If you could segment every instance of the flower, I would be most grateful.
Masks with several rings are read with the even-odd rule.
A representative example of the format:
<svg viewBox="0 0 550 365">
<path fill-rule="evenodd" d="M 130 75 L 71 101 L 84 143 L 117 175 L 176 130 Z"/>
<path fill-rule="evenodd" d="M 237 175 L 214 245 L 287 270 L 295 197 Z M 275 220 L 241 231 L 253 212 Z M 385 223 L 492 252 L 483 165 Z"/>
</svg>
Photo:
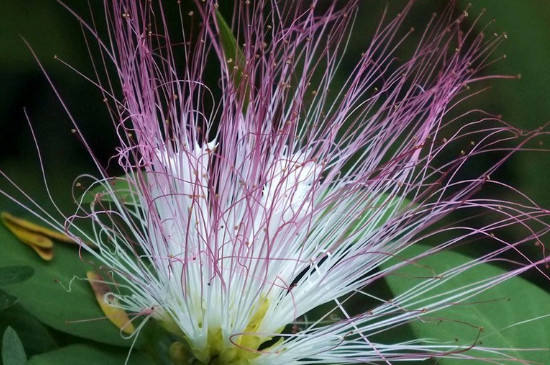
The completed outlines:
<svg viewBox="0 0 550 365">
<path fill-rule="evenodd" d="M 94 235 L 78 232 L 99 248 L 84 247 L 113 273 L 113 281 L 123 290 L 112 293 L 121 309 L 159 323 L 176 338 L 170 349 L 174 363 L 241 364 L 387 363 L 436 357 L 489 359 L 493 354 L 506 357 L 506 349 L 433 342 L 427 339 L 382 342 L 375 339 L 378 334 L 456 305 L 538 264 L 527 259 L 511 271 L 438 292 L 445 282 L 487 263 L 500 260 L 505 251 L 518 251 L 522 243 L 539 239 L 547 228 L 539 220 L 548 213 L 532 203 L 517 203 L 480 198 L 475 194 L 482 185 L 495 184 L 489 177 L 505 158 L 475 177 L 461 177 L 472 159 L 486 152 L 516 150 L 500 143 L 517 137 L 521 132 L 484 113 L 477 119 L 447 117 L 459 99 L 466 98 L 469 84 L 486 78 L 479 73 L 502 36 L 486 39 L 472 29 L 460 31 L 466 12 L 453 19 L 452 5 L 443 14 L 432 18 L 410 58 L 400 62 L 395 53 L 402 40 L 399 31 L 412 2 L 394 20 L 380 26 L 344 84 L 337 86 L 335 80 L 359 2 L 320 4 L 316 2 L 236 1 L 232 28 L 226 25 L 215 1 L 195 1 L 199 14 L 189 13 L 192 24 L 174 36 L 166 10 L 160 2 L 117 0 L 104 2 L 109 38 L 103 42 L 93 24 L 85 26 L 98 39 L 103 56 L 113 62 L 121 87 L 121 96 L 99 77 L 98 82 L 113 111 L 113 120 L 121 141 L 116 158 L 125 175 L 114 177 L 104 172 L 83 195 L 81 207 L 94 224 Z M 502 246 L 463 264 L 451 267 L 387 301 L 369 290 L 376 283 L 426 256 L 439 255 L 451 246 L 481 237 L 492 237 L 510 224 L 528 227 L 532 220 L 544 226 L 515 241 L 499 238 Z M 484 211 L 492 221 L 448 227 L 439 222 L 451 213 L 464 211 L 472 215 Z M 377 303 L 357 314 L 351 312 L 345 301 L 359 296 Z M 410 257 L 407 252 L 432 236 L 439 240 L 436 245 Z M 209 63 L 214 59 L 219 65 L 218 85 L 212 84 Z M 449 157 L 447 152 L 456 145 L 463 146 L 462 155 Z M 312 314 L 320 306 L 331 306 L 315 318 Z M 80 213 L 69 219 L 69 226 L 77 225 Z M 95 195 L 87 212 L 90 192 Z"/>
</svg>

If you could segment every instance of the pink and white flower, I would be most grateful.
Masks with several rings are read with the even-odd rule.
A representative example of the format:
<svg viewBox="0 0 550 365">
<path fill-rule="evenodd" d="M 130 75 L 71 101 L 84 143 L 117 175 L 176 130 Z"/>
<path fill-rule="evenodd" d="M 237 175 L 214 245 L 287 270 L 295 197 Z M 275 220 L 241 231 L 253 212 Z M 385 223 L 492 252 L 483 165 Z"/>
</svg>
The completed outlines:
<svg viewBox="0 0 550 365">
<path fill-rule="evenodd" d="M 94 26 L 86 26 L 98 41 L 104 58 L 113 62 L 122 92 L 99 76 L 98 82 L 113 111 L 113 121 L 121 139 L 117 159 L 126 175 L 114 178 L 104 173 L 89 189 L 101 188 L 86 218 L 94 221 L 95 234 L 87 238 L 99 247 L 89 251 L 114 273 L 114 280 L 127 291 L 115 294 L 122 309 L 156 320 L 179 339 L 172 351 L 203 364 L 286 364 L 387 363 L 435 357 L 474 358 L 505 353 L 507 349 L 473 348 L 421 339 L 390 343 L 377 343 L 375 335 L 465 301 L 491 287 L 536 265 L 527 259 L 506 275 L 479 278 L 478 282 L 434 295 L 442 283 L 479 265 L 498 260 L 506 251 L 519 251 L 521 244 L 545 234 L 547 227 L 538 220 L 548 213 L 529 201 L 523 204 L 477 197 L 476 192 L 485 185 L 505 186 L 489 179 L 504 158 L 476 176 L 465 177 L 470 161 L 485 153 L 499 151 L 506 157 L 519 148 L 501 143 L 516 140 L 520 132 L 490 115 L 479 112 L 449 118 L 457 103 L 468 97 L 468 85 L 486 78 L 480 72 L 503 37 L 485 37 L 472 27 L 461 31 L 466 13 L 456 16 L 452 7 L 431 19 L 408 61 L 395 56 L 401 42 L 414 31 L 400 31 L 412 1 L 396 18 L 378 27 L 352 71 L 339 69 L 359 1 L 332 2 L 302 1 L 235 1 L 231 28 L 238 45 L 232 46 L 214 0 L 195 1 L 199 12 L 189 13 L 179 6 L 148 1 L 105 0 L 108 37 L 102 41 Z M 518 241 L 501 240 L 501 247 L 419 284 L 387 301 L 374 296 L 368 288 L 405 265 L 412 265 L 419 257 L 406 257 L 405 250 L 435 236 L 441 241 L 422 255 L 436 255 L 451 246 L 495 235 L 504 227 L 516 224 L 526 226 L 535 221 L 540 225 Z M 439 222 L 456 211 L 472 216 L 485 212 L 492 220 L 480 225 L 472 219 L 450 227 Z M 359 314 L 348 313 L 345 301 L 350 297 L 364 297 L 378 304 Z M 174 32 L 165 12 L 179 10 L 182 21 L 180 32 Z M 314 309 L 332 304 L 332 309 L 317 318 L 310 317 Z M 337 72 L 350 74 L 343 84 L 334 83 Z M 211 62 L 217 62 L 220 74 L 212 76 Z M 456 145 L 463 149 L 461 155 L 448 155 Z M 79 215 L 69 220 L 76 225 Z"/>
</svg>

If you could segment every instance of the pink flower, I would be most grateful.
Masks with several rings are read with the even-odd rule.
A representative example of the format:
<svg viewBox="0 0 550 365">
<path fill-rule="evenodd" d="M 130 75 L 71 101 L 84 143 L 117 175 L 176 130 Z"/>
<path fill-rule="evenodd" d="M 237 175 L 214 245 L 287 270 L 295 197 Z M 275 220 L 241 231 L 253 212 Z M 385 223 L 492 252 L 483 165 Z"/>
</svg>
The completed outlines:
<svg viewBox="0 0 550 365">
<path fill-rule="evenodd" d="M 453 19 L 453 8 L 431 19 L 409 59 L 399 60 L 395 49 L 412 32 L 399 29 L 413 1 L 395 19 L 380 25 L 352 71 L 340 67 L 359 2 L 235 1 L 231 37 L 212 0 L 195 1 L 199 11 L 189 14 L 180 8 L 183 25 L 175 33 L 165 13 L 179 10 L 174 5 L 145 1 L 115 0 L 105 2 L 108 37 L 102 41 L 93 25 L 87 28 L 99 41 L 104 57 L 112 62 L 123 93 L 106 81 L 99 83 L 114 112 L 113 121 L 121 138 L 117 161 L 127 174 L 121 179 L 104 175 L 95 182 L 105 190 L 90 206 L 96 234 L 90 238 L 100 249 L 89 251 L 115 272 L 115 280 L 130 293 L 116 295 L 122 309 L 157 320 L 178 338 L 172 350 L 178 356 L 208 364 L 259 364 L 378 363 L 438 357 L 490 359 L 493 355 L 506 357 L 506 349 L 470 347 L 424 339 L 378 343 L 375 335 L 462 302 L 536 265 L 527 259 L 511 272 L 438 293 L 444 282 L 485 263 L 499 260 L 506 251 L 520 251 L 518 246 L 545 233 L 546 226 L 516 241 L 501 240 L 500 248 L 417 284 L 389 301 L 376 297 L 369 288 L 405 265 L 414 265 L 419 256 L 408 257 L 405 251 L 435 236 L 439 244 L 420 255 L 435 255 L 452 246 L 495 234 L 509 225 L 529 225 L 548 213 L 531 202 L 522 204 L 477 197 L 476 192 L 484 185 L 506 186 L 489 179 L 503 159 L 478 176 L 463 178 L 471 160 L 487 152 L 503 151 L 506 156 L 518 149 L 501 143 L 515 139 L 520 132 L 487 113 L 474 112 L 456 118 L 448 116 L 458 102 L 469 97 L 467 86 L 486 77 L 480 73 L 502 36 L 485 38 L 472 27 L 461 31 L 466 12 Z M 377 303 L 358 314 L 349 314 L 345 301 L 350 296 L 367 298 Z M 456 211 L 473 216 L 484 213 L 491 221 L 473 219 L 450 227 L 439 222 Z M 333 307 L 318 318 L 310 317 L 312 309 Z M 336 73 L 349 75 L 343 85 L 334 83 Z M 456 145 L 463 149 L 462 155 L 448 155 Z M 124 189 L 112 185 L 112 181 L 128 183 Z M 220 73 L 212 76 L 212 63 L 219 66 Z"/>
</svg>

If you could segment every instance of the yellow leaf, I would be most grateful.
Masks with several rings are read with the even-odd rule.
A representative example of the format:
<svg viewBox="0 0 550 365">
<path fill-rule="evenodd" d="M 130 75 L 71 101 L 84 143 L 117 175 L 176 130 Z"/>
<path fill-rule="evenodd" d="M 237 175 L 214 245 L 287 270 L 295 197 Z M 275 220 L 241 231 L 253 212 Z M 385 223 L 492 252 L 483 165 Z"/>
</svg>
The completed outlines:
<svg viewBox="0 0 550 365">
<path fill-rule="evenodd" d="M 29 244 L 29 245 L 43 260 L 47 261 L 51 261 L 53 258 L 53 248 L 43 248 L 38 246 L 32 245 Z"/>
<path fill-rule="evenodd" d="M 24 219 L 16 217 L 11 214 L 6 212 L 2 212 L 1 215 L 2 220 L 6 226 L 8 222 L 13 225 L 20 227 L 22 229 L 54 239 L 61 242 L 77 244 L 74 240 L 65 234 L 36 224 Z"/>
<path fill-rule="evenodd" d="M 1 220 L 11 233 L 15 235 L 20 241 L 28 245 L 44 260 L 49 261 L 53 259 L 53 244 L 52 240 L 42 234 L 31 231 L 13 221 L 14 217 L 8 213 L 4 212 L 0 214 Z M 16 219 L 16 221 L 20 219 Z"/>
<path fill-rule="evenodd" d="M 106 316 L 114 325 L 127 334 L 131 334 L 135 331 L 134 327 L 125 311 L 116 307 L 117 303 L 115 297 L 109 298 L 108 294 L 112 292 L 108 284 L 104 282 L 101 276 L 95 272 L 91 271 L 87 271 L 87 278 L 94 292 L 101 309 Z M 108 302 L 104 300 L 108 298 Z"/>
<path fill-rule="evenodd" d="M 52 239 L 62 242 L 78 245 L 76 241 L 65 234 L 45 227 L 15 216 L 6 212 L 2 212 L 0 215 L 1 220 L 4 224 L 18 239 L 32 247 L 43 259 L 48 261 L 53 258 L 53 244 Z M 96 244 L 85 242 L 89 247 L 96 248 Z"/>
</svg>

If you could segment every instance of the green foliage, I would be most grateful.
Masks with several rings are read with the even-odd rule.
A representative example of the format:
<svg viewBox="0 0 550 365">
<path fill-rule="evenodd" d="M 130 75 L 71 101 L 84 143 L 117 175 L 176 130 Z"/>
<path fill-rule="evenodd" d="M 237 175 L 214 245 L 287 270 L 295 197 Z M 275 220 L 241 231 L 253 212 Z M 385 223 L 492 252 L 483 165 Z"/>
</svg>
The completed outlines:
<svg viewBox="0 0 550 365">
<path fill-rule="evenodd" d="M 56 341 L 53 337 L 50 330 L 28 312 L 19 305 L 15 305 L 3 311 L 0 315 L 0 332 L 4 331 L 7 327 L 12 327 L 17 333 L 22 342 L 27 354 L 30 356 L 39 353 L 52 350 L 58 347 Z"/>
<path fill-rule="evenodd" d="M 156 321 L 149 321 L 147 325 L 140 333 L 143 339 L 143 350 L 149 354 L 157 365 L 173 365 L 172 359 L 170 355 L 170 347 L 174 342 L 178 340 L 178 337 L 168 332 Z"/>
<path fill-rule="evenodd" d="M 0 290 L 0 311 L 2 311 L 12 306 L 17 303 L 18 299 L 14 296 L 10 295 L 2 290 Z"/>
<path fill-rule="evenodd" d="M 441 343 L 460 346 L 465 349 L 473 345 L 499 348 L 538 349 L 540 351 L 505 351 L 506 355 L 524 360 L 547 363 L 550 347 L 550 294 L 521 277 L 514 277 L 464 302 L 422 317 L 418 320 L 410 323 L 417 338 L 434 339 Z M 406 266 L 387 276 L 387 282 L 395 295 L 401 294 L 422 282 L 433 281 L 434 288 L 424 295 L 431 296 L 452 291 L 480 280 L 504 274 L 506 270 L 490 264 L 481 264 L 463 273 L 444 282 L 445 277 L 438 279 L 437 276 L 450 268 L 456 267 L 473 259 L 455 252 L 445 251 L 424 258 Z M 411 259 L 428 250 L 427 246 L 417 245 L 407 250 L 399 257 Z M 451 364 L 456 365 L 462 364 L 460 360 L 440 359 L 437 364 L 447 365 Z M 504 356 L 483 354 L 483 356 L 494 356 L 495 360 Z M 407 307 L 408 310 L 422 310 L 422 307 L 414 308 Z M 383 265 L 386 269 L 397 261 Z M 435 284 L 441 284 L 436 289 Z"/>
<path fill-rule="evenodd" d="M 240 90 L 245 93 L 245 98 L 243 104 L 243 111 L 246 111 L 249 101 L 249 90 L 247 84 L 243 85 L 243 76 L 246 71 L 246 59 L 243 52 L 239 46 L 231 28 L 227 23 L 219 11 L 215 12 L 218 29 L 220 42 L 223 50 L 228 71 L 231 73 L 232 81 L 236 90 L 244 89 Z"/>
<path fill-rule="evenodd" d="M 132 341 L 123 339 L 118 329 L 106 319 L 99 307 L 89 283 L 85 279 L 87 270 L 92 270 L 92 257 L 73 245 L 57 244 L 54 249 L 54 258 L 50 263 L 42 260 L 27 246 L 21 243 L 3 227 L 0 227 L 0 242 L 3 253 L 0 257 L 0 266 L 17 265 L 34 267 L 35 275 L 20 284 L 2 287 L 7 293 L 18 298 L 21 305 L 45 324 L 66 333 L 104 343 L 122 346 L 130 346 Z"/>
<path fill-rule="evenodd" d="M 348 234 L 357 230 L 361 230 L 367 228 L 367 233 L 381 227 L 383 225 L 408 209 L 414 209 L 414 204 L 410 200 L 394 194 L 383 193 L 371 198 L 368 208 L 362 215 L 351 224 L 352 229 L 346 233 Z M 357 196 L 358 201 L 364 199 L 362 196 Z"/>
<path fill-rule="evenodd" d="M 0 267 L 0 286 L 12 284 L 24 281 L 31 277 L 34 273 L 33 267 L 25 266 L 11 266 L 7 267 Z"/>
<path fill-rule="evenodd" d="M 76 344 L 32 357 L 27 365 L 88 365 L 92 364 L 111 365 L 118 365 L 125 364 L 128 355 L 129 349 L 120 349 L 109 347 L 100 347 L 83 344 Z M 133 349 L 130 355 L 128 364 L 143 365 L 153 365 L 154 363 L 148 356 Z"/>
<path fill-rule="evenodd" d="M 113 177 L 107 182 L 98 185 L 86 191 L 81 198 L 81 203 L 92 203 L 100 201 L 103 202 L 112 202 L 117 201 L 117 202 L 129 205 L 134 205 L 139 203 L 139 196 L 137 193 L 136 186 L 130 181 L 134 181 L 138 176 L 133 176 L 123 175 L 125 176 Z M 145 178 L 144 173 L 141 177 Z"/>
<path fill-rule="evenodd" d="M 24 365 L 27 363 L 27 359 L 22 343 L 14 329 L 10 327 L 7 327 L 3 334 L 2 341 L 2 360 L 4 365 Z"/>
</svg>

